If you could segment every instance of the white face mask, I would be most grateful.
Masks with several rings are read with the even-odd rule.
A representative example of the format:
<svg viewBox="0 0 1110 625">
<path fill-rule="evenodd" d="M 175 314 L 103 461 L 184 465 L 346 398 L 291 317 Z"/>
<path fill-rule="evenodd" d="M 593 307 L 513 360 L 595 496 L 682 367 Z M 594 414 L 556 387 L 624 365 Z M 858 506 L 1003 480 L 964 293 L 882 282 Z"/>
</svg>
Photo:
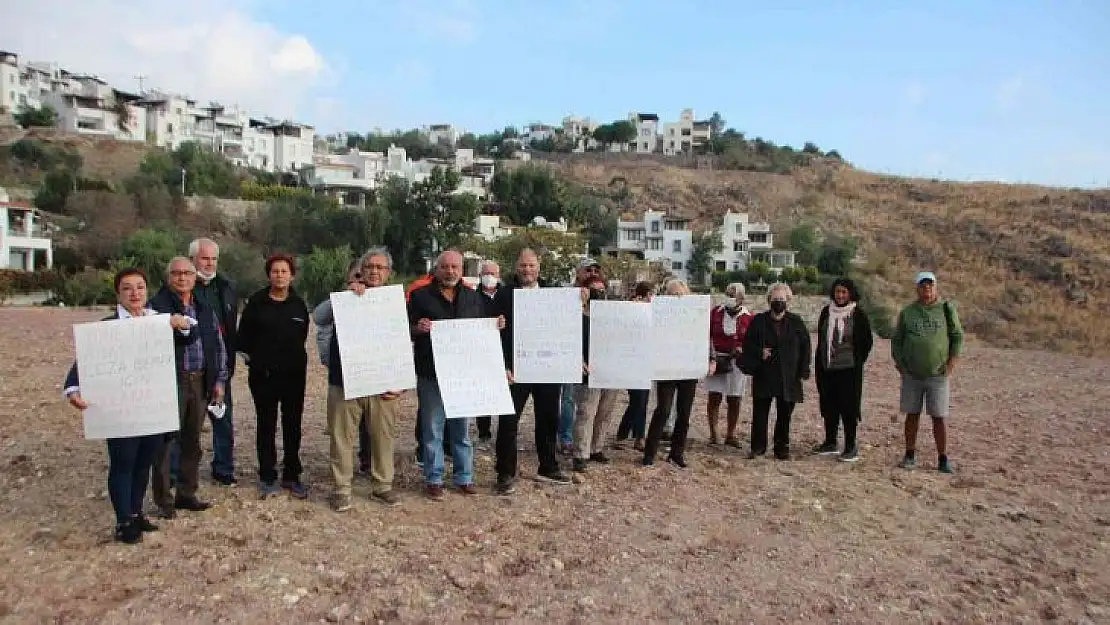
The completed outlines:
<svg viewBox="0 0 1110 625">
<path fill-rule="evenodd" d="M 484 288 L 493 288 L 497 286 L 499 281 L 497 277 L 496 277 L 491 274 L 486 274 L 481 276 L 480 280 L 481 284 Z"/>
<path fill-rule="evenodd" d="M 197 274 L 200 279 L 207 283 L 211 281 L 216 275 L 216 273 L 208 274 L 203 273 L 198 270 Z"/>
<path fill-rule="evenodd" d="M 738 307 L 738 303 L 736 298 L 725 298 L 722 305 L 727 309 L 734 310 Z"/>
</svg>

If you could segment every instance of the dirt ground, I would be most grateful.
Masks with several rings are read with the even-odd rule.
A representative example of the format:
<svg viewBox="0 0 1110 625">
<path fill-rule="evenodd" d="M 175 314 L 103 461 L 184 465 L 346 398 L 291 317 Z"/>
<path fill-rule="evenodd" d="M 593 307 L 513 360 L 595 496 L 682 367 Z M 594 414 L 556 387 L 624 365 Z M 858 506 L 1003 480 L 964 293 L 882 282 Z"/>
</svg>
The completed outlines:
<svg viewBox="0 0 1110 625">
<path fill-rule="evenodd" d="M 688 469 L 639 467 L 633 450 L 616 451 L 613 465 L 591 468 L 583 484 L 544 487 L 526 479 L 536 470 L 531 435 L 525 435 L 521 489 L 512 498 L 491 497 L 493 458 L 487 450 L 475 456 L 480 496 L 450 495 L 439 504 L 423 498 L 412 454 L 413 400 L 408 401 L 396 461 L 403 505 L 389 509 L 366 499 L 368 484 L 357 481 L 355 509 L 340 516 L 325 505 L 328 485 L 323 369 L 311 365 L 302 456 L 312 494 L 307 502 L 281 497 L 262 502 L 256 497 L 253 413 L 243 374 L 235 377 L 238 488 L 220 488 L 208 481 L 206 451 L 201 495 L 217 505 L 206 513 L 184 513 L 135 547 L 110 542 L 112 515 L 106 496 L 106 453 L 102 441 L 83 441 L 80 416 L 60 400 L 61 381 L 73 355 L 71 323 L 100 318 L 101 311 L 0 309 L 0 561 L 0 623 L 213 623 L 402 622 L 823 622 L 1110 623 L 1110 453 L 1107 446 L 1110 363 L 1044 353 L 971 348 L 955 380 L 949 447 L 957 475 L 937 474 L 930 432 L 923 432 L 916 472 L 894 468 L 902 452 L 901 427 L 889 422 L 896 405 L 896 378 L 883 342 L 867 373 L 862 461 L 853 465 L 807 455 L 822 434 L 812 384 L 796 415 L 791 462 L 746 461 L 740 451 L 707 448 L 703 395 L 698 395 Z M 746 444 L 750 404 L 745 402 L 742 424 Z"/>
</svg>

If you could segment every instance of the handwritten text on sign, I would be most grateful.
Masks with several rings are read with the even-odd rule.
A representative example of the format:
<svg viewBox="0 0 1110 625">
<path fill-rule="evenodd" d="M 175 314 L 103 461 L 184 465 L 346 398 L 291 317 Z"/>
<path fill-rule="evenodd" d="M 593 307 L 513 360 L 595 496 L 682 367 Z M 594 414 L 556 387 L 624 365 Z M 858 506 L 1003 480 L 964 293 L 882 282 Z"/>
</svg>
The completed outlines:
<svg viewBox="0 0 1110 625">
<path fill-rule="evenodd" d="M 697 379 L 704 377 L 707 373 L 710 349 L 709 342 L 709 319 L 711 310 L 710 295 L 690 295 L 678 296 L 659 296 L 652 301 L 653 333 L 655 348 L 655 367 L 654 380 L 674 380 Z"/>
<path fill-rule="evenodd" d="M 576 288 L 544 288 L 540 289 L 516 289 L 513 296 L 514 381 L 521 383 L 569 383 L 580 382 L 582 378 L 582 303 L 580 290 Z"/>
<path fill-rule="evenodd" d="M 494 318 L 433 321 L 431 337 L 437 379 L 447 418 L 460 418 L 493 415 L 512 414 L 514 410 L 505 371 L 497 322 Z"/>
<path fill-rule="evenodd" d="M 403 288 L 400 284 L 367 289 L 361 297 L 350 291 L 332 293 L 330 297 L 334 315 L 343 377 L 344 399 L 352 399 L 376 395 L 389 391 L 410 389 L 416 386 L 414 360 Z"/>
<path fill-rule="evenodd" d="M 179 409 L 173 333 L 169 315 L 152 315 L 143 317 L 78 324 L 74 325 L 78 372 L 82 398 L 89 404 L 84 413 L 84 430 L 86 439 L 120 438 L 177 431 L 179 427 Z"/>
<path fill-rule="evenodd" d="M 589 384 L 590 388 L 621 389 L 650 389 L 654 373 L 654 346 L 651 339 L 652 325 L 652 306 L 646 303 L 621 301 L 592 301 L 590 319 L 589 361 L 590 365 Z"/>
</svg>

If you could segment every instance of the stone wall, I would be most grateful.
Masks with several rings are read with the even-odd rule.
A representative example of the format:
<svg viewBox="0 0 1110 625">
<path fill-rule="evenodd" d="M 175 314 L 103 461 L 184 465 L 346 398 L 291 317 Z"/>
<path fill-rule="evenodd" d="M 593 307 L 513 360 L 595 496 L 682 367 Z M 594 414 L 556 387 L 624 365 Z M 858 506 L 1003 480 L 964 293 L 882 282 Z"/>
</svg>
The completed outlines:
<svg viewBox="0 0 1110 625">
<path fill-rule="evenodd" d="M 198 212 L 206 203 L 210 203 L 218 211 L 233 221 L 242 221 L 249 215 L 252 209 L 264 206 L 265 202 L 247 200 L 192 196 L 186 198 L 187 209 L 192 212 Z"/>
</svg>

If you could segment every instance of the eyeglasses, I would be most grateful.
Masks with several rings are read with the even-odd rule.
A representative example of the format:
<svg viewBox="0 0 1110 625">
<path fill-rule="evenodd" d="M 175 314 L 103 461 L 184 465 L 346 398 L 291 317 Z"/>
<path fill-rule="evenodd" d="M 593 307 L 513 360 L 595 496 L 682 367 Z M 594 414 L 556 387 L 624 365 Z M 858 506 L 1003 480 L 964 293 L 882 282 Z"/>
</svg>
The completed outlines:
<svg viewBox="0 0 1110 625">
<path fill-rule="evenodd" d="M 390 269 L 389 265 L 377 264 L 369 264 L 363 266 L 363 270 L 367 270 L 386 271 Z"/>
<path fill-rule="evenodd" d="M 196 274 L 196 272 L 191 270 L 173 270 L 169 272 L 172 277 L 186 277 L 191 276 Z"/>
</svg>

